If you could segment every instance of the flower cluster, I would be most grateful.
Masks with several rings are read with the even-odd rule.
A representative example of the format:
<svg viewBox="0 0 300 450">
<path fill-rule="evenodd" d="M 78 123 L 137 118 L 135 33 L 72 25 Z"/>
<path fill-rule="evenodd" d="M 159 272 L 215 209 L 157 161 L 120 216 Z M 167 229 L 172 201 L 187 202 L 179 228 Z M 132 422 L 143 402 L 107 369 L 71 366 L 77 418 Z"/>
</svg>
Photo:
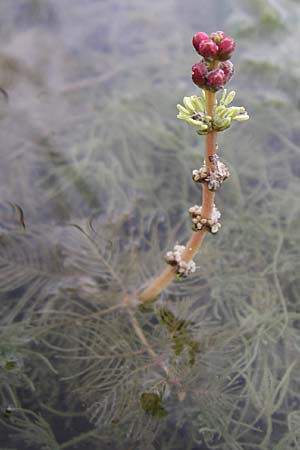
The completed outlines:
<svg viewBox="0 0 300 450">
<path fill-rule="evenodd" d="M 177 108 L 180 113 L 176 116 L 181 120 L 185 120 L 188 124 L 199 127 L 197 134 L 207 134 L 212 128 L 212 117 L 205 113 L 205 91 L 202 91 L 202 97 L 194 95 L 190 97 L 183 97 L 183 106 L 177 103 Z"/>
<path fill-rule="evenodd" d="M 229 61 L 225 61 L 220 63 L 218 68 L 209 71 L 207 62 L 201 62 L 197 63 L 192 66 L 192 80 L 198 87 L 203 88 L 215 92 L 221 88 L 227 83 L 229 82 L 233 75 L 234 71 L 233 64 Z"/>
<path fill-rule="evenodd" d="M 197 134 L 204 135 L 212 130 L 219 131 L 223 131 L 230 127 L 232 120 L 239 122 L 250 119 L 244 107 L 233 106 L 229 107 L 228 106 L 233 100 L 235 96 L 235 91 L 231 91 L 227 96 L 227 89 L 224 89 L 221 97 L 216 106 L 214 118 L 206 114 L 205 107 L 205 101 L 206 95 L 204 90 L 202 90 L 202 96 L 198 96 L 194 95 L 190 97 L 184 97 L 183 101 L 183 105 L 178 104 L 177 107 L 179 113 L 176 117 L 185 121 L 189 124 L 198 127 Z"/>
<path fill-rule="evenodd" d="M 185 246 L 181 245 L 175 245 L 173 251 L 168 251 L 165 257 L 166 263 L 172 266 L 176 267 L 176 272 L 177 278 L 185 278 L 191 273 L 195 272 L 196 268 L 196 266 L 195 262 L 191 260 L 187 262 L 182 259 L 182 256 L 185 249 Z"/>
<path fill-rule="evenodd" d="M 210 219 L 207 219 L 202 216 L 202 207 L 197 205 L 195 205 L 189 209 L 189 214 L 191 215 L 192 219 L 193 226 L 192 227 L 194 231 L 198 231 L 205 227 L 213 234 L 216 234 L 221 227 L 221 224 L 217 221 L 221 218 L 221 214 L 218 209 L 214 205 Z"/>
<path fill-rule="evenodd" d="M 200 87 L 215 92 L 225 85 L 232 77 L 234 72 L 234 68 L 232 63 L 229 60 L 233 53 L 236 45 L 234 40 L 230 37 L 226 36 L 223 31 L 218 31 L 213 33 L 209 36 L 203 32 L 199 32 L 194 35 L 192 42 L 195 49 L 203 58 L 200 62 L 193 65 L 192 70 L 192 78 L 195 84 Z"/>
<path fill-rule="evenodd" d="M 213 32 L 210 36 L 203 32 L 199 32 L 194 35 L 192 41 L 194 47 L 197 52 L 206 59 L 210 60 L 208 61 L 215 60 L 223 61 L 229 59 L 234 51 L 236 46 L 235 41 L 230 37 L 225 35 L 224 31 Z"/>
<path fill-rule="evenodd" d="M 193 170 L 193 181 L 202 183 L 204 182 L 207 183 L 207 186 L 210 191 L 216 191 L 221 185 L 230 175 L 230 173 L 226 165 L 219 160 L 217 155 L 215 155 L 213 163 L 214 165 L 214 170 L 206 167 L 205 161 L 203 162 L 203 166 L 198 170 Z"/>
<path fill-rule="evenodd" d="M 219 131 L 223 131 L 230 127 L 232 120 L 239 121 L 237 122 L 245 121 L 249 119 L 249 117 L 244 107 L 237 107 L 235 106 L 227 107 L 233 100 L 235 96 L 235 91 L 231 91 L 227 96 L 227 91 L 228 90 L 224 89 L 222 96 L 215 110 L 215 113 L 213 121 L 213 126 L 214 130 Z"/>
</svg>

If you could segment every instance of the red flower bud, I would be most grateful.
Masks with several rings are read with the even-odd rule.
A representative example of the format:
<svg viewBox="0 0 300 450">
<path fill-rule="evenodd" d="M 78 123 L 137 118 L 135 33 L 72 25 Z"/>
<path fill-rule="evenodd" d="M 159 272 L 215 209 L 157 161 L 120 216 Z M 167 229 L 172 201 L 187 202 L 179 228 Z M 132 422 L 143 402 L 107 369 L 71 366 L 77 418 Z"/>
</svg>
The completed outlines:
<svg viewBox="0 0 300 450">
<path fill-rule="evenodd" d="M 203 40 L 200 42 L 198 52 L 205 58 L 207 58 L 214 59 L 218 52 L 218 47 L 215 42 L 211 39 L 205 39 L 207 40 Z"/>
<path fill-rule="evenodd" d="M 210 88 L 215 91 L 216 90 L 217 90 L 224 85 L 225 79 L 225 74 L 223 70 L 218 68 L 210 72 L 209 73 L 207 77 L 207 87 Z"/>
<path fill-rule="evenodd" d="M 222 31 L 217 31 L 212 33 L 211 32 L 210 39 L 211 39 L 218 45 L 225 37 L 226 36 L 224 32 Z"/>
<path fill-rule="evenodd" d="M 195 84 L 200 87 L 202 87 L 205 85 L 207 70 L 207 68 L 205 64 L 200 62 L 201 63 L 197 63 L 192 66 L 192 79 Z"/>
<path fill-rule="evenodd" d="M 193 37 L 192 42 L 195 49 L 199 54 L 199 45 L 201 41 L 206 40 L 209 38 L 207 34 L 203 32 L 197 32 Z"/>
<path fill-rule="evenodd" d="M 218 57 L 220 60 L 224 60 L 229 59 L 234 51 L 236 46 L 235 42 L 232 38 L 228 37 L 225 37 L 220 43 L 218 47 L 219 47 L 218 52 Z"/>
<path fill-rule="evenodd" d="M 227 83 L 232 77 L 234 73 L 234 67 L 231 61 L 228 60 L 226 61 L 221 62 L 219 67 L 223 70 L 225 77 L 225 83 Z"/>
</svg>

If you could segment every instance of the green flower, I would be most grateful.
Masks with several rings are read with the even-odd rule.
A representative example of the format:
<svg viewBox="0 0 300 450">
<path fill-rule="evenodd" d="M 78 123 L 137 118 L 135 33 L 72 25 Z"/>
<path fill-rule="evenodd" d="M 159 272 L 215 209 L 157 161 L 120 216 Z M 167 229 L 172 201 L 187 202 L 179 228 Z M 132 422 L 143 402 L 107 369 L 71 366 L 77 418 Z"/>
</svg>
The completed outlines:
<svg viewBox="0 0 300 450">
<path fill-rule="evenodd" d="M 184 121 L 193 126 L 199 127 L 198 134 L 207 134 L 212 129 L 211 116 L 206 115 L 205 110 L 205 93 L 206 92 L 202 91 L 202 98 L 195 95 L 188 97 L 184 97 L 183 102 L 184 106 L 178 104 L 177 107 L 179 113 L 176 117 Z"/>
<path fill-rule="evenodd" d="M 223 93 L 221 98 L 217 104 L 213 121 L 213 129 L 217 131 L 222 131 L 230 127 L 232 120 L 238 121 L 239 122 L 244 121 L 250 119 L 244 107 L 237 107 L 235 106 L 227 107 L 233 100 L 235 96 L 235 91 L 231 91 L 227 96 L 227 89 L 223 89 Z"/>
<path fill-rule="evenodd" d="M 230 127 L 232 120 L 239 122 L 250 119 L 244 107 L 228 106 L 233 100 L 235 96 L 235 91 L 231 91 L 227 96 L 227 89 L 223 89 L 222 97 L 217 101 L 214 118 L 206 114 L 205 107 L 205 92 L 203 89 L 201 98 L 195 95 L 188 97 L 183 97 L 183 106 L 179 104 L 177 106 L 179 113 L 176 117 L 185 121 L 190 125 L 198 127 L 197 133 L 201 135 L 206 134 L 213 129 L 217 131 L 222 131 Z"/>
</svg>

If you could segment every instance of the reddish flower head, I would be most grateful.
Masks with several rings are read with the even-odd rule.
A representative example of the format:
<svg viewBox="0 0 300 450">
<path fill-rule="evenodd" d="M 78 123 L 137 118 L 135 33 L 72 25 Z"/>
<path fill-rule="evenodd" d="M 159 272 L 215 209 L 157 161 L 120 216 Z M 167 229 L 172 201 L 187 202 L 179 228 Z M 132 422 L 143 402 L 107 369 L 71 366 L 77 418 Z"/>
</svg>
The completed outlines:
<svg viewBox="0 0 300 450">
<path fill-rule="evenodd" d="M 214 59 L 216 56 L 218 52 L 218 47 L 215 42 L 211 39 L 205 39 L 207 40 L 203 40 L 200 42 L 198 52 L 205 58 L 210 59 Z"/>
<path fill-rule="evenodd" d="M 218 68 L 208 73 L 207 77 L 207 81 L 206 86 L 214 91 L 218 90 L 220 88 L 224 85 L 225 81 L 225 74 L 223 70 Z"/>
<path fill-rule="evenodd" d="M 192 79 L 195 84 L 200 87 L 204 87 L 206 81 L 207 69 L 206 65 L 205 64 L 200 62 L 201 63 L 197 63 L 192 66 Z"/>
<path fill-rule="evenodd" d="M 203 32 L 197 32 L 193 37 L 192 42 L 195 49 L 199 54 L 199 46 L 201 41 L 206 40 L 209 38 L 207 34 Z"/>
<path fill-rule="evenodd" d="M 218 48 L 218 58 L 221 60 L 225 60 L 230 58 L 235 49 L 236 45 L 234 39 L 233 39 L 229 37 L 226 37 L 219 43 Z"/>
<path fill-rule="evenodd" d="M 218 31 L 211 33 L 210 38 L 211 39 L 218 45 L 226 36 L 224 32 L 222 31 Z"/>
<path fill-rule="evenodd" d="M 223 70 L 225 77 L 225 83 L 227 83 L 232 77 L 234 73 L 234 67 L 231 61 L 228 60 L 226 61 L 221 62 L 219 68 Z"/>
</svg>

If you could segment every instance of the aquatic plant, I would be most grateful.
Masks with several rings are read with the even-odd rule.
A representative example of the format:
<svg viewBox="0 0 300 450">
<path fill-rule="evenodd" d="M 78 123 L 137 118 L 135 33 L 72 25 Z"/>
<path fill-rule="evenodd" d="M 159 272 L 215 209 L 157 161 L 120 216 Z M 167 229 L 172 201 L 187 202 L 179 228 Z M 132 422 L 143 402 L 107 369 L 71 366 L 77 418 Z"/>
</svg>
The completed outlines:
<svg viewBox="0 0 300 450">
<path fill-rule="evenodd" d="M 230 37 L 226 36 L 223 31 L 216 31 L 209 36 L 203 32 L 199 32 L 194 35 L 192 41 L 194 48 L 203 58 L 199 63 L 192 65 L 192 78 L 195 84 L 202 89 L 202 96 L 183 97 L 183 105 L 177 104 L 178 118 L 197 128 L 197 135 L 206 135 L 206 146 L 205 157 L 202 168 L 193 170 L 193 181 L 202 183 L 202 206 L 194 206 L 188 209 L 192 219 L 192 228 L 194 233 L 185 246 L 175 246 L 173 251 L 166 253 L 166 262 L 170 267 L 155 279 L 138 297 L 141 302 L 153 301 L 170 281 L 175 274 L 179 278 L 183 278 L 196 269 L 195 263 L 191 260 L 201 244 L 206 230 L 213 234 L 217 233 L 221 225 L 218 221 L 221 215 L 214 204 L 215 198 L 215 192 L 229 176 L 229 171 L 225 164 L 220 161 L 217 152 L 217 133 L 228 129 L 233 121 L 246 121 L 249 117 L 244 107 L 229 106 L 235 97 L 235 91 L 228 93 L 224 87 L 232 78 L 234 71 L 233 64 L 229 61 L 235 49 L 235 41 Z M 222 96 L 218 100 L 216 93 L 222 89 Z"/>
<path fill-rule="evenodd" d="M 262 65 L 254 55 L 269 42 L 251 28 L 239 51 L 237 57 L 241 83 L 243 100 L 255 114 L 248 126 L 232 127 L 230 133 L 218 133 L 219 148 L 226 148 L 214 177 L 209 176 L 205 163 L 199 169 L 198 140 L 207 138 L 201 107 L 195 105 L 201 124 L 195 125 L 192 111 L 176 124 L 173 102 L 185 92 L 187 46 L 183 30 L 174 27 L 179 9 L 184 24 L 188 9 L 182 2 L 122 3 L 122 20 L 108 29 L 108 2 L 93 3 L 102 13 L 93 14 L 94 29 L 103 28 L 104 58 L 99 57 L 99 45 L 86 29 L 71 42 L 78 52 L 80 40 L 90 46 L 80 67 L 83 79 L 72 70 L 71 83 L 62 90 L 47 114 L 43 107 L 44 129 L 36 128 L 32 142 L 20 132 L 30 124 L 30 99 L 20 96 L 24 108 L 6 128 L 2 121 L 0 131 L 5 137 L 6 147 L 12 150 L 3 156 L 3 185 L 9 185 L 8 161 L 19 165 L 22 176 L 16 177 L 7 197 L 21 207 L 1 203 L 1 359 L 1 447 L 35 449 L 47 448 L 140 449 L 260 449 L 298 447 L 299 389 L 298 363 L 299 355 L 299 206 L 298 159 L 299 116 L 289 79 L 297 80 L 296 64 L 289 64 L 289 71 L 285 71 L 286 55 L 274 51 L 262 52 Z M 172 275 L 173 282 L 165 286 L 155 303 L 138 301 L 138 297 L 165 266 L 164 255 L 172 262 L 166 269 L 189 269 L 189 277 Z M 220 231 L 218 209 L 211 224 L 202 224 L 201 205 L 195 198 L 204 184 L 218 196 L 216 203 L 225 221 Z M 182 260 L 182 243 L 188 241 L 191 229 L 217 230 L 204 243 L 193 264 Z M 213 72 L 206 81 L 207 69 L 201 60 L 196 81 L 212 89 L 225 78 L 221 71 Z M 90 6 L 79 1 L 68 13 L 68 22 L 81 23 Z M 276 47 L 292 48 L 284 36 L 276 30 Z M 233 73 L 229 60 L 218 63 L 221 70 Z M 273 9 L 279 2 L 260 0 L 259 4 Z M 261 77 L 261 66 L 273 59 L 273 63 Z M 289 12 L 293 1 L 280 0 Z M 199 22 L 196 14 L 184 30 Z M 90 77 L 99 68 L 101 81 Z M 242 6 L 231 1 L 237 14 Z M 118 67 L 114 69 L 111 62 L 117 55 Z M 66 115 L 66 97 L 72 106 Z M 191 133 L 186 118 L 198 133 Z M 229 123 L 221 117 L 220 129 Z M 192 1 L 197 12 L 202 3 Z M 169 71 L 170 61 L 179 69 Z M 131 22 L 123 13 L 130 10 Z M 225 6 L 215 1 L 218 11 Z M 205 102 L 202 93 L 194 96 Z M 140 71 L 132 71 L 133 61 Z M 49 98 L 43 91 L 42 102 Z M 5 30 L 9 22 L 5 13 Z"/>
</svg>

